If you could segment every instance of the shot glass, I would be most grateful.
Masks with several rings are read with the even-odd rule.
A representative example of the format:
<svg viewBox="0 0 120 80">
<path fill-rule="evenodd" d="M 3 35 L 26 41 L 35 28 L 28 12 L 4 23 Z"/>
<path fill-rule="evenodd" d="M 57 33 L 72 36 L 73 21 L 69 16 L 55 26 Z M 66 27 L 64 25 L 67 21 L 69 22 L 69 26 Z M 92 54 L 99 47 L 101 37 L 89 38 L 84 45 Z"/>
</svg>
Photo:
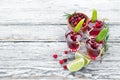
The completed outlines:
<svg viewBox="0 0 120 80">
<path fill-rule="evenodd" d="M 74 31 L 68 30 L 65 34 L 66 39 L 68 47 L 69 48 L 71 52 L 75 52 L 79 50 L 80 46 L 80 42 L 81 43 L 83 38 L 83 34 L 82 31 L 80 31 L 77 33 L 72 32 Z"/>
</svg>

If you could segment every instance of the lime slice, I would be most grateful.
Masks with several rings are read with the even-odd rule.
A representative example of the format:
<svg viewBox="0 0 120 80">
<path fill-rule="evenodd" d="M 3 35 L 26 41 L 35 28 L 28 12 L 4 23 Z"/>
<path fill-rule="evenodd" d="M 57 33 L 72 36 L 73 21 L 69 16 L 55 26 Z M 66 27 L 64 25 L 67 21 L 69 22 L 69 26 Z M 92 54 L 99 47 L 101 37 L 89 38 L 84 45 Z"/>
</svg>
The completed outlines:
<svg viewBox="0 0 120 80">
<path fill-rule="evenodd" d="M 80 20 L 79 22 L 74 29 L 74 32 L 77 33 L 78 33 L 81 28 L 83 23 L 84 23 L 85 19 Z"/>
<path fill-rule="evenodd" d="M 99 42 L 104 40 L 108 32 L 108 28 L 103 28 L 100 32 L 96 38 L 96 41 Z"/>
<path fill-rule="evenodd" d="M 88 65 L 91 61 L 91 59 L 86 55 L 85 54 L 85 53 L 80 52 L 76 52 L 75 55 L 75 59 L 82 58 L 84 59 L 84 66 Z"/>
<path fill-rule="evenodd" d="M 94 9 L 92 11 L 92 16 L 91 21 L 94 22 L 97 20 L 97 11 L 98 10 Z"/>
<path fill-rule="evenodd" d="M 79 70 L 84 67 L 84 59 L 83 58 L 79 58 L 77 59 L 76 59 L 70 62 L 67 66 L 68 70 L 72 72 L 78 71 Z"/>
</svg>

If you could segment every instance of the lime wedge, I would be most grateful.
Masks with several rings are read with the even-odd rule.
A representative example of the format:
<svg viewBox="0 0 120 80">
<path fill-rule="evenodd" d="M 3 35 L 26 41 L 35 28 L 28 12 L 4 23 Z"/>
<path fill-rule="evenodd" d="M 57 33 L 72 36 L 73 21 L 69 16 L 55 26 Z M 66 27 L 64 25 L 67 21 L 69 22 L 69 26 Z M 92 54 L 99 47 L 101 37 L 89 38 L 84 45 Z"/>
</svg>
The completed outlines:
<svg viewBox="0 0 120 80">
<path fill-rule="evenodd" d="M 84 59 L 83 58 L 80 58 L 76 59 L 70 62 L 67 66 L 67 67 L 69 71 L 74 72 L 79 70 L 83 68 L 84 66 Z"/>
<path fill-rule="evenodd" d="M 106 27 L 102 29 L 96 38 L 96 41 L 99 42 L 104 40 L 108 32 L 108 27 L 107 29 Z"/>
<path fill-rule="evenodd" d="M 85 53 L 80 52 L 76 52 L 75 55 L 75 59 L 82 58 L 84 59 L 84 66 L 88 65 L 91 61 L 91 59 L 86 55 L 85 54 Z"/>
<path fill-rule="evenodd" d="M 79 22 L 74 29 L 74 32 L 77 33 L 78 33 L 81 28 L 83 23 L 84 23 L 85 19 L 80 20 Z"/>
<path fill-rule="evenodd" d="M 91 21 L 94 22 L 97 20 L 97 11 L 98 10 L 94 9 L 92 11 L 92 16 Z"/>
</svg>

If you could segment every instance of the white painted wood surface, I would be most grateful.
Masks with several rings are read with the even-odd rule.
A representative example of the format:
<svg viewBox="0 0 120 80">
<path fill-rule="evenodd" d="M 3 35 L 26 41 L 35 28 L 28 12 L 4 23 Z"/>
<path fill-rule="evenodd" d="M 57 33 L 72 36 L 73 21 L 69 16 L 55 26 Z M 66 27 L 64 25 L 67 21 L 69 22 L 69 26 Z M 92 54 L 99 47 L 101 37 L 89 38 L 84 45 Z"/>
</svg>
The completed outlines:
<svg viewBox="0 0 120 80">
<path fill-rule="evenodd" d="M 6 26 L 0 26 L 0 41 L 65 41 L 65 37 L 64 36 L 66 31 L 68 30 L 67 25 L 34 25 L 30 26 L 29 24 L 29 26 L 21 25 L 18 26 L 14 25 L 10 25 Z M 109 41 L 120 41 L 120 34 L 119 36 L 120 32 L 119 28 L 120 26 L 118 25 L 109 25 L 110 29 L 110 36 Z"/>
<path fill-rule="evenodd" d="M 94 8 L 98 9 L 99 13 L 99 17 L 102 18 L 106 18 L 110 19 L 110 22 L 118 23 L 119 25 L 120 20 L 119 16 L 120 10 L 120 5 L 119 7 L 120 1 L 118 0 L 102 0 L 98 1 L 94 0 L 74 0 L 70 1 L 64 0 L 59 1 L 57 0 L 24 0 L 10 0 L 12 1 L 6 0 L 1 0 L 0 5 L 0 23 L 3 24 L 65 24 L 66 20 L 64 18 L 64 12 L 68 12 L 73 13 L 75 11 L 80 11 L 86 13 L 90 18 L 92 8 Z M 113 16 L 114 14 L 114 18 Z"/>
<path fill-rule="evenodd" d="M 92 0 L 70 0 L 72 1 L 64 0 L 59 0 L 61 1 L 55 0 L 4 0 L 0 0 L 0 80 L 120 80 L 120 49 L 120 16 L 119 18 L 120 10 L 120 5 L 119 7 L 120 1 L 118 0 L 98 0 L 100 1 Z M 57 52 L 59 55 L 61 59 L 63 55 L 63 51 L 67 49 L 66 43 L 65 41 L 64 34 L 67 29 L 67 25 L 66 24 L 67 22 L 64 17 L 64 12 L 68 12 L 71 13 L 75 11 L 80 11 L 86 13 L 90 18 L 92 8 L 94 8 L 98 9 L 100 15 L 98 16 L 101 18 L 108 18 L 109 20 L 108 22 L 110 27 L 109 50 L 105 56 L 101 65 L 99 61 L 93 62 L 88 66 L 82 70 L 75 73 L 71 73 L 68 71 L 64 71 L 60 65 L 59 66 L 58 62 L 51 58 L 52 54 Z"/>
</svg>

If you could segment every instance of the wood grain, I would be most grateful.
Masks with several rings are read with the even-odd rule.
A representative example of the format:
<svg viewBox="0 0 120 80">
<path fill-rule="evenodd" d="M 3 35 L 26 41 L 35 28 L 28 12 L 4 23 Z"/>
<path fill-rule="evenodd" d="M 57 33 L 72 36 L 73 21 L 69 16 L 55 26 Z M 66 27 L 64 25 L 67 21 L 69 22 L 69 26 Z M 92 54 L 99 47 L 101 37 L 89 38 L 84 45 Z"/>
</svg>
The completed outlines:
<svg viewBox="0 0 120 80">
<path fill-rule="evenodd" d="M 30 26 L 29 24 L 29 26 L 21 25 L 18 26 L 14 25 L 10 25 L 6 26 L 0 26 L 0 41 L 65 41 L 65 36 L 64 38 L 65 33 L 67 30 L 67 25 L 34 25 Z M 108 26 L 110 27 L 110 36 L 109 41 L 115 42 L 113 41 L 115 41 L 119 42 L 120 40 L 120 29 L 119 27 L 120 25 L 112 25 Z"/>
<path fill-rule="evenodd" d="M 58 64 L 58 60 L 54 60 L 52 57 L 52 56 L 54 53 L 58 53 L 59 57 L 59 59 L 62 59 L 64 57 L 68 57 L 63 54 L 63 51 L 67 49 L 66 43 L 64 42 L 53 42 L 49 43 L 45 42 L 46 43 L 40 42 L 16 42 L 18 43 L 11 42 L 7 42 L 3 43 L 4 42 L 0 43 L 0 53 L 1 51 L 0 58 L 0 78 L 3 79 L 38 79 L 36 78 L 42 79 L 51 77 L 51 79 L 65 79 L 65 78 L 69 80 L 69 78 L 77 78 L 77 79 L 81 77 L 81 78 L 90 80 L 97 79 L 97 80 L 102 79 L 119 79 L 120 77 L 120 71 L 119 73 L 120 65 L 120 57 L 119 59 L 120 54 L 116 54 L 120 52 L 118 49 L 119 49 L 120 44 L 116 43 L 109 43 L 110 47 L 110 48 L 105 57 L 102 64 L 99 63 L 99 61 L 93 61 L 92 63 L 82 70 L 75 73 L 71 73 L 68 71 L 63 70 L 61 66 Z M 117 44 L 119 45 L 116 45 Z"/>
<path fill-rule="evenodd" d="M 120 18 L 118 18 L 120 13 L 120 5 L 119 7 L 120 1 L 118 0 L 98 0 L 100 1 L 92 0 L 74 0 L 67 2 L 69 1 L 63 0 L 59 0 L 61 1 L 55 0 L 49 0 L 51 1 L 45 0 L 23 0 L 25 1 L 17 0 L 10 0 L 12 1 L 6 0 L 2 0 L 0 3 L 0 24 L 65 24 L 66 22 L 64 15 L 64 12 L 73 13 L 75 11 L 80 11 L 86 13 L 90 18 L 91 16 L 91 11 L 94 7 L 95 8 L 98 10 L 99 18 L 108 18 L 110 23 L 119 24 L 120 20 Z"/>
</svg>

